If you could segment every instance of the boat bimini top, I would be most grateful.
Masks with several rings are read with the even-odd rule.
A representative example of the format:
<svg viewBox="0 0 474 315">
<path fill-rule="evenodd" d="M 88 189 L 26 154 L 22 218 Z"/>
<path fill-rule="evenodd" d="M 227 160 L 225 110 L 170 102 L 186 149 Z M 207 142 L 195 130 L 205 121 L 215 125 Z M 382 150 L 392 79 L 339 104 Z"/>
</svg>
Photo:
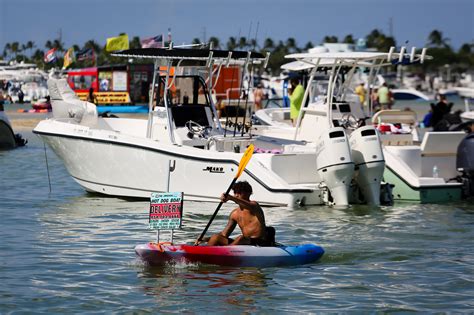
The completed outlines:
<svg viewBox="0 0 474 315">
<path fill-rule="evenodd" d="M 284 65 L 282 68 L 294 71 L 310 70 L 310 78 L 308 81 L 308 87 L 310 87 L 315 77 L 317 71 L 327 71 L 329 74 L 329 80 L 326 99 L 327 101 L 327 116 L 330 125 L 333 125 L 332 114 L 333 103 L 336 98 L 339 101 L 344 101 L 348 91 L 349 85 L 355 73 L 357 68 L 362 68 L 369 69 L 368 85 L 371 86 L 382 66 L 421 64 L 425 61 L 433 58 L 427 55 L 424 47 L 418 55 L 416 52 L 416 47 L 412 48 L 410 53 L 406 53 L 406 48 L 402 47 L 399 53 L 395 53 L 395 47 L 391 47 L 388 53 L 372 52 L 341 52 L 333 53 L 329 52 L 299 53 L 286 55 L 285 58 L 297 60 Z M 337 94 L 335 88 L 339 75 L 347 73 L 347 78 L 339 88 Z M 308 99 L 311 88 L 307 88 L 303 98 L 302 104 L 306 104 Z M 302 108 L 296 124 L 297 129 L 300 125 L 302 116 L 306 108 Z M 372 115 L 372 104 L 369 104 L 369 115 Z M 371 93 L 369 88 L 366 93 Z M 366 99 L 370 100 L 369 94 Z"/>
<path fill-rule="evenodd" d="M 247 72 L 249 65 L 259 64 L 264 63 L 265 68 L 269 58 L 269 52 L 266 56 L 258 52 L 244 51 L 218 50 L 212 49 L 212 46 L 205 49 L 189 48 L 174 48 L 171 43 L 169 48 L 152 48 L 132 49 L 114 52 L 113 56 L 130 58 L 145 59 L 151 59 L 154 63 L 154 72 L 152 86 L 156 87 L 159 79 L 163 81 L 164 90 L 158 92 L 163 95 L 167 95 L 174 84 L 178 73 L 183 74 L 184 67 L 195 67 L 200 75 L 204 71 L 207 78 L 205 82 L 208 86 L 204 90 L 206 94 L 213 90 L 217 83 L 222 67 L 231 65 L 239 65 Z M 173 131 L 175 127 L 169 109 L 171 105 L 168 97 L 164 97 L 163 101 L 166 112 L 169 137 L 172 143 L 176 143 Z M 151 91 L 149 106 L 149 113 L 147 129 L 147 137 L 151 139 L 153 124 L 153 112 L 159 109 L 153 105 L 155 97 L 155 87 Z M 213 113 L 215 126 L 218 131 L 223 131 L 219 121 L 215 104 L 212 97 L 208 97 L 211 108 Z"/>
</svg>

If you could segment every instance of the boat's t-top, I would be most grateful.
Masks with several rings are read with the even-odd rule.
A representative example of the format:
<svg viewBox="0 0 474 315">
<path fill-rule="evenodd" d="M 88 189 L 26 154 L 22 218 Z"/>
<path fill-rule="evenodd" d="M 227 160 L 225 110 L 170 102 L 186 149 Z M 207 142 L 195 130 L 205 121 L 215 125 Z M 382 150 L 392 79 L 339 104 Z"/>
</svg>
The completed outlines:
<svg viewBox="0 0 474 315">
<path fill-rule="evenodd" d="M 176 143 L 174 132 L 176 128 L 187 127 L 190 133 L 201 136 L 208 131 L 222 133 L 223 131 L 219 121 L 216 107 L 211 93 L 217 84 L 222 67 L 233 65 L 241 66 L 243 70 L 242 78 L 249 68 L 256 64 L 264 63 L 264 67 L 268 62 L 269 54 L 265 55 L 257 52 L 245 51 L 216 50 L 209 47 L 204 49 L 188 48 L 174 48 L 171 44 L 169 48 L 156 48 L 132 49 L 116 52 L 111 55 L 136 59 L 151 59 L 154 63 L 154 73 L 149 105 L 149 116 L 147 130 L 147 137 L 152 138 L 153 129 L 153 116 L 158 112 L 165 113 L 167 121 L 167 128 L 171 142 Z"/>
<path fill-rule="evenodd" d="M 311 100 L 310 103 L 315 99 L 314 90 L 312 86 L 316 73 L 321 71 L 328 73 L 329 77 L 326 95 L 323 103 L 326 107 L 329 126 L 334 126 L 334 114 L 341 114 L 348 113 L 345 104 L 348 104 L 347 97 L 352 94 L 351 87 L 351 83 L 358 68 L 369 71 L 367 82 L 368 87 L 372 87 L 375 80 L 381 68 L 385 66 L 396 65 L 404 65 L 419 64 L 423 63 L 425 59 L 432 59 L 432 57 L 426 55 L 426 48 L 423 48 L 419 54 L 416 53 L 416 47 L 412 48 L 410 53 L 406 53 L 406 48 L 402 47 L 399 53 L 395 53 L 395 47 L 392 47 L 388 53 L 372 52 L 346 52 L 332 53 L 328 52 L 310 53 L 300 53 L 287 55 L 285 58 L 297 60 L 287 64 L 282 68 L 293 71 L 309 71 L 310 75 L 307 85 L 302 104 L 307 104 L 307 99 Z M 350 114 L 345 114 L 346 120 L 351 124 L 357 123 L 357 120 L 364 117 L 359 117 L 354 121 L 355 117 Z M 369 102 L 368 115 L 372 116 L 372 105 L 370 102 L 370 89 L 367 89 L 367 94 L 366 98 Z M 296 126 L 300 126 L 302 116 L 304 115 L 305 108 L 302 108 Z"/>
</svg>

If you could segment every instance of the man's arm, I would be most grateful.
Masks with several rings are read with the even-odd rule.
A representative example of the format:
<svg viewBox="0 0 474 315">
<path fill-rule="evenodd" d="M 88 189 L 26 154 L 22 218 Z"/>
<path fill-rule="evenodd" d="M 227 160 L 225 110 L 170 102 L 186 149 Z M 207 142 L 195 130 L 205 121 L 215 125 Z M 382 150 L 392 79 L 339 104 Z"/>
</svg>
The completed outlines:
<svg viewBox="0 0 474 315">
<path fill-rule="evenodd" d="M 237 223 L 233 218 L 233 214 L 235 210 L 234 210 L 229 217 L 229 219 L 227 224 L 220 234 L 225 237 L 228 238 L 236 227 Z"/>
<path fill-rule="evenodd" d="M 253 211 L 258 209 L 259 206 L 257 202 L 248 200 L 246 200 L 236 197 L 232 195 L 226 195 L 222 194 L 221 199 L 222 202 L 226 202 L 229 200 L 233 201 L 238 204 L 241 208 L 248 209 Z"/>
</svg>

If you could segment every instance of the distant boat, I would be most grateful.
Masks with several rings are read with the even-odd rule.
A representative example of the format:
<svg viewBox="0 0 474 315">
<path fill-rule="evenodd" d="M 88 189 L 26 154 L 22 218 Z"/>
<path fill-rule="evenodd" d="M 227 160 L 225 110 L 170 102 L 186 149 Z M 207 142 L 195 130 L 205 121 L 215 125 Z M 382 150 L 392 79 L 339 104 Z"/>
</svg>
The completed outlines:
<svg viewBox="0 0 474 315">
<path fill-rule="evenodd" d="M 413 88 L 406 88 L 402 89 L 391 89 L 392 94 L 395 100 L 420 100 L 429 101 L 434 100 L 434 97 L 428 95 Z"/>
</svg>

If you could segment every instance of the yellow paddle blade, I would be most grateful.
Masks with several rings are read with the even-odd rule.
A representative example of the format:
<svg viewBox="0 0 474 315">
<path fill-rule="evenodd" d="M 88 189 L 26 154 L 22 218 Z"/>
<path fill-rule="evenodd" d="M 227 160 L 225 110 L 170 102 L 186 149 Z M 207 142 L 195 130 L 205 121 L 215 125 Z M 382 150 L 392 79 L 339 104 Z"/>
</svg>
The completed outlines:
<svg viewBox="0 0 474 315">
<path fill-rule="evenodd" d="M 250 160 L 253 154 L 254 150 L 254 145 L 252 144 L 250 144 L 244 153 L 243 157 L 241 159 L 237 173 L 235 177 L 237 179 L 243 172 L 246 166 Z"/>
</svg>

